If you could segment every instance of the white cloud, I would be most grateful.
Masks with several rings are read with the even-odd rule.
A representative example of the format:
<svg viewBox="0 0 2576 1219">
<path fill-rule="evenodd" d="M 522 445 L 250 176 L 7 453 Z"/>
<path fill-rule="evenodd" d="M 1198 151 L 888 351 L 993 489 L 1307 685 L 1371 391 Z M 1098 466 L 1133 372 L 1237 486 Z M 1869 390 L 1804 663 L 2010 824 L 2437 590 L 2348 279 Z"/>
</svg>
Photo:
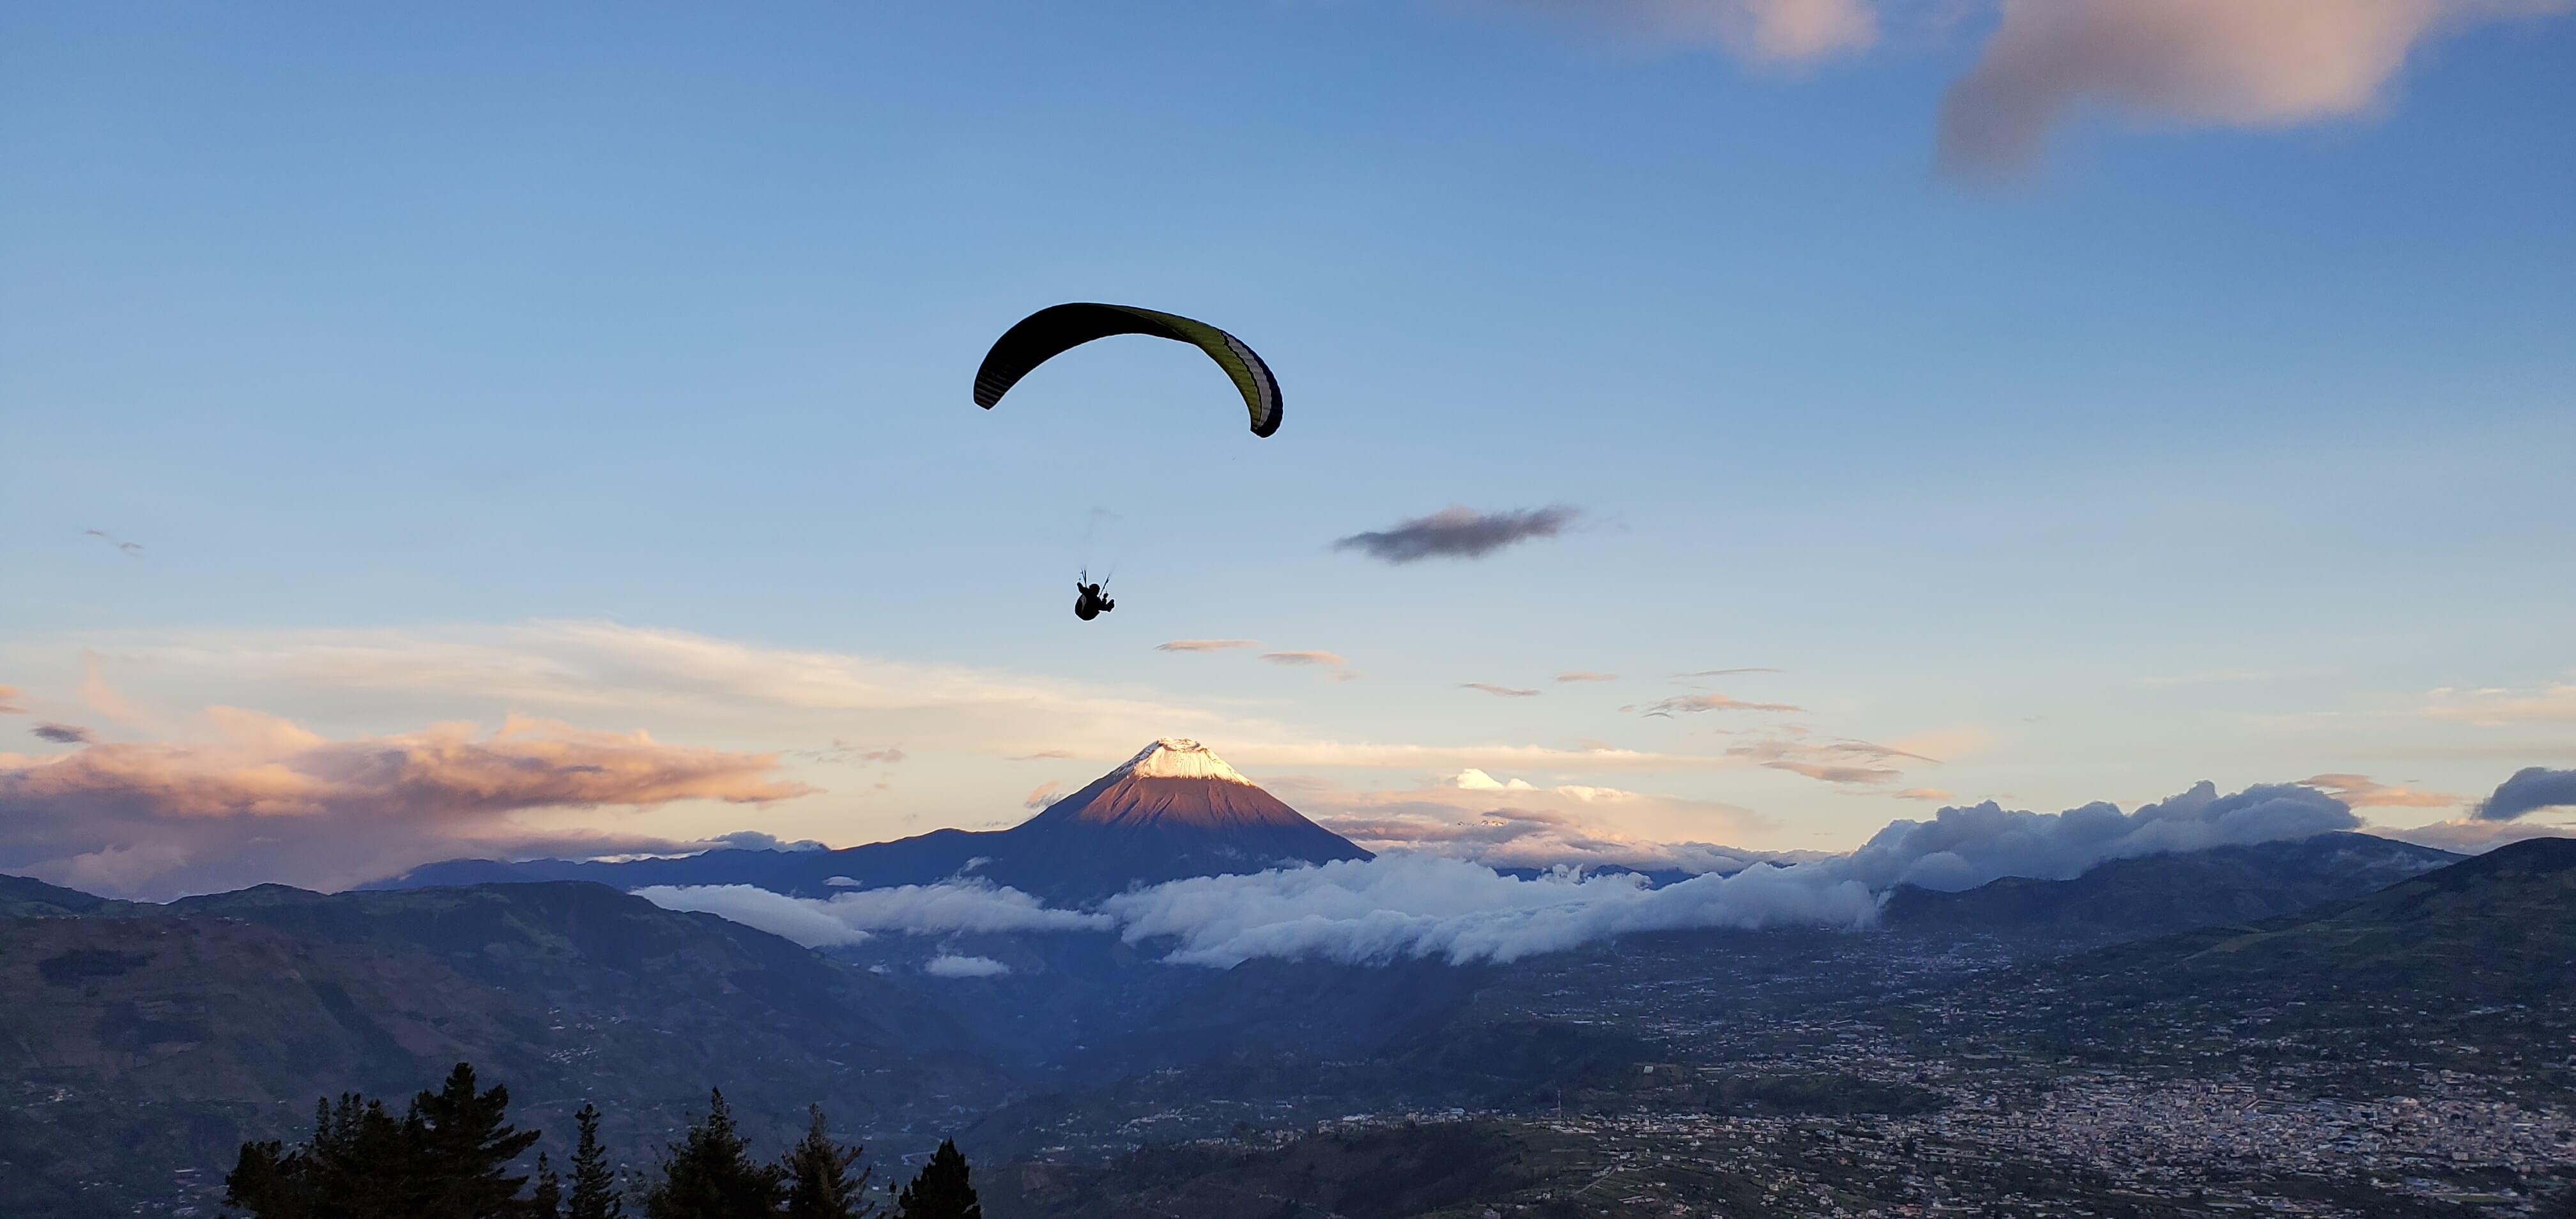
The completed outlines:
<svg viewBox="0 0 2576 1219">
<path fill-rule="evenodd" d="M 858 889 L 819 899 L 791 897 L 741 885 L 640 888 L 635 893 L 664 908 L 713 912 L 812 947 L 859 942 L 876 933 L 939 935 L 962 933 L 1046 932 L 1112 929 L 1113 921 L 1097 913 L 1049 907 L 1032 895 L 985 881 L 954 881 L 932 885 Z"/>
<path fill-rule="evenodd" d="M 852 944 L 870 939 L 870 934 L 831 916 L 815 903 L 747 885 L 655 886 L 636 889 L 633 894 L 666 909 L 710 913 L 812 947 Z"/>
<path fill-rule="evenodd" d="M 943 978 L 981 978 L 1008 975 L 1011 971 L 1006 964 L 990 958 L 979 956 L 944 954 L 932 959 L 923 966 L 924 973 Z"/>
<path fill-rule="evenodd" d="M 1875 899 L 1862 885 L 1807 868 L 1759 866 L 1730 876 L 1705 875 L 1651 890 L 1636 876 L 1575 877 L 1558 873 L 1522 881 L 1466 861 L 1398 854 L 1253 875 L 1188 879 L 1114 897 L 1103 904 L 1129 942 L 1172 941 L 1168 962 L 1224 968 L 1254 957 L 1315 958 L 1351 963 L 1380 963 L 1403 958 L 1438 957 L 1454 962 L 1506 962 L 1628 932 L 1690 928 L 1813 925 L 1858 928 L 1875 917 Z"/>
</svg>

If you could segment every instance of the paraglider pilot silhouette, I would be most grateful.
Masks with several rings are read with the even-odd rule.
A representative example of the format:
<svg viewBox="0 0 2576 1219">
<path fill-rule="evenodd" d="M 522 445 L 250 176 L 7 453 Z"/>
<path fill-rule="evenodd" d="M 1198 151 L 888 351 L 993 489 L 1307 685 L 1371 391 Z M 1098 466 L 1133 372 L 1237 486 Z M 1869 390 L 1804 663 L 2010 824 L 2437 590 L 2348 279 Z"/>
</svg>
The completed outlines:
<svg viewBox="0 0 2576 1219">
<path fill-rule="evenodd" d="M 1106 580 L 1100 583 L 1087 583 L 1087 569 L 1077 581 L 1078 596 L 1074 612 L 1078 618 L 1084 621 L 1092 620 L 1102 613 L 1114 610 L 1116 602 L 1106 597 L 1103 590 Z"/>
<path fill-rule="evenodd" d="M 1282 395 L 1268 367 L 1253 350 L 1231 334 L 1201 321 L 1137 307 L 1092 303 L 1070 303 L 1047 307 L 1017 322 L 995 342 L 977 370 L 974 383 L 974 403 L 989 410 L 1028 373 L 1055 356 L 1082 344 L 1117 335 L 1146 335 L 1193 345 L 1218 365 L 1232 381 L 1247 409 L 1251 432 L 1265 438 L 1278 431 L 1283 411 Z M 1115 608 L 1100 584 L 1089 583 L 1086 570 L 1078 582 L 1077 617 L 1087 622 Z"/>
</svg>

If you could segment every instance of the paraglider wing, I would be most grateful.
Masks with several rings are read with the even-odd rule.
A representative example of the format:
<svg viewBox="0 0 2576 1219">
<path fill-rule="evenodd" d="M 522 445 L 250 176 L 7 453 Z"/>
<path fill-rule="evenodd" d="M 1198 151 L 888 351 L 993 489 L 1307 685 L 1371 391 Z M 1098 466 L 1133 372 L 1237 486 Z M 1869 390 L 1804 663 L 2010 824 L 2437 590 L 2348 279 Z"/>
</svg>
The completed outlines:
<svg viewBox="0 0 2576 1219">
<path fill-rule="evenodd" d="M 995 342 L 976 373 L 974 395 L 977 405 L 989 409 L 1032 369 L 1066 350 L 1101 338 L 1124 334 L 1143 334 L 1191 344 L 1209 356 L 1232 378 L 1249 411 L 1252 433 L 1267 438 L 1279 428 L 1283 403 L 1275 379 L 1259 356 L 1234 336 L 1207 324 L 1179 316 L 1135 307 L 1089 303 L 1053 305 L 1021 320 Z"/>
</svg>

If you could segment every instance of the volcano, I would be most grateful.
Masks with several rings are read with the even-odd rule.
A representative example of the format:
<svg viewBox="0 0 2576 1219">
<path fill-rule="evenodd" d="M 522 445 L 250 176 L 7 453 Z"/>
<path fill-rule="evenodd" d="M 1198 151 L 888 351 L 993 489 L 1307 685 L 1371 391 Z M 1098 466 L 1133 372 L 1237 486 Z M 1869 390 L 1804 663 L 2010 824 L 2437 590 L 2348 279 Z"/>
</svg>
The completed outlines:
<svg viewBox="0 0 2576 1219">
<path fill-rule="evenodd" d="M 1310 820 L 1240 774 L 1205 746 L 1189 739 L 1167 738 L 1154 742 L 1124 764 L 1026 822 L 995 835 L 994 859 L 983 869 L 997 881 L 1041 893 L 1080 887 L 1078 876 L 1117 877 L 1122 887 L 1199 876 L 1254 872 L 1285 865 L 1369 859 L 1370 853 Z M 1005 873 L 1027 876 L 1033 885 L 1004 880 Z"/>
<path fill-rule="evenodd" d="M 821 897 L 852 888 L 937 883 L 960 875 L 1026 891 L 1053 904 L 1087 904 L 1137 886 L 1201 876 L 1251 873 L 1277 867 L 1371 858 L 1371 853 L 1308 819 L 1240 774 L 1205 746 L 1186 738 L 1156 740 L 1123 764 L 1021 824 L 999 831 L 940 830 L 909 838 L 831 851 L 718 850 L 682 857 L 617 862 L 460 860 L 428 865 L 371 886 L 380 888 L 577 879 L 619 886 L 745 884 L 798 896 Z"/>
</svg>

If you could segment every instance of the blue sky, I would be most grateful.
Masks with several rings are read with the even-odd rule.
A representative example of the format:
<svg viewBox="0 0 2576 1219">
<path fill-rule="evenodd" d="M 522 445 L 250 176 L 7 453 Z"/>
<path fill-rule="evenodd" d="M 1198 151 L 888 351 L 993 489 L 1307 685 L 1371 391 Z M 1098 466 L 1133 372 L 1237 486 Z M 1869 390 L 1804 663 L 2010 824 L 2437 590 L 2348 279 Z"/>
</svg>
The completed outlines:
<svg viewBox="0 0 2576 1219">
<path fill-rule="evenodd" d="M 347 742 L 523 716 L 716 751 L 902 750 L 901 763 L 784 756 L 768 780 L 821 790 L 744 806 L 694 798 L 516 809 L 513 823 L 685 837 L 747 827 L 841 843 L 1014 818 L 1043 783 L 1076 784 L 1157 734 L 1191 734 L 1325 814 L 1454 791 L 1460 770 L 1635 796 L 1577 811 L 1632 837 L 1830 850 L 1929 807 L 1899 789 L 2046 809 L 2328 774 L 2475 798 L 2517 768 L 2576 758 L 2576 500 L 2576 224 L 2576 23 L 2546 3 L 2509 20 L 2448 0 L 2393 61 L 2348 97 L 2299 76 L 2344 46 L 2237 54 L 2237 75 L 2183 99 L 2104 86 L 2007 173 L 1962 164 L 1937 135 L 1944 93 L 2012 66 L 2012 5 L 1620 0 L 1585 20 L 1546 2 L 1284 3 L 366 11 L 145 5 L 0 9 L 0 683 L 29 716 L 140 749 L 252 747 L 202 711 L 241 706 Z M 1221 376 L 1184 348 L 1135 339 L 1080 349 L 985 413 L 967 401 L 984 345 L 1028 310 L 1078 298 L 1142 303 L 1214 320 L 1262 350 L 1287 391 L 1287 427 L 1251 438 Z M 1577 528 L 1480 559 L 1387 566 L 1329 544 L 1448 506 L 1580 509 Z M 1761 8 L 1874 15 L 1867 40 L 1783 53 L 1730 34 Z M 1782 767 L 1837 739 L 1883 747 L 1889 777 L 1831 783 Z M 1116 614 L 1077 624 L 1064 586 L 1080 564 L 1118 568 Z M 1801 709 L 1644 717 L 1632 709 L 1697 692 Z M 78 750 L 0 721 L 0 765 L 30 767 Z M 1251 651 L 1158 653 L 1175 638 L 1257 639 Z M 2362 809 L 2392 824 L 2459 815 L 2422 802 Z M 1355 679 L 1258 655 L 1331 651 Z M 1674 672 L 1778 668 L 1684 685 Z"/>
</svg>

